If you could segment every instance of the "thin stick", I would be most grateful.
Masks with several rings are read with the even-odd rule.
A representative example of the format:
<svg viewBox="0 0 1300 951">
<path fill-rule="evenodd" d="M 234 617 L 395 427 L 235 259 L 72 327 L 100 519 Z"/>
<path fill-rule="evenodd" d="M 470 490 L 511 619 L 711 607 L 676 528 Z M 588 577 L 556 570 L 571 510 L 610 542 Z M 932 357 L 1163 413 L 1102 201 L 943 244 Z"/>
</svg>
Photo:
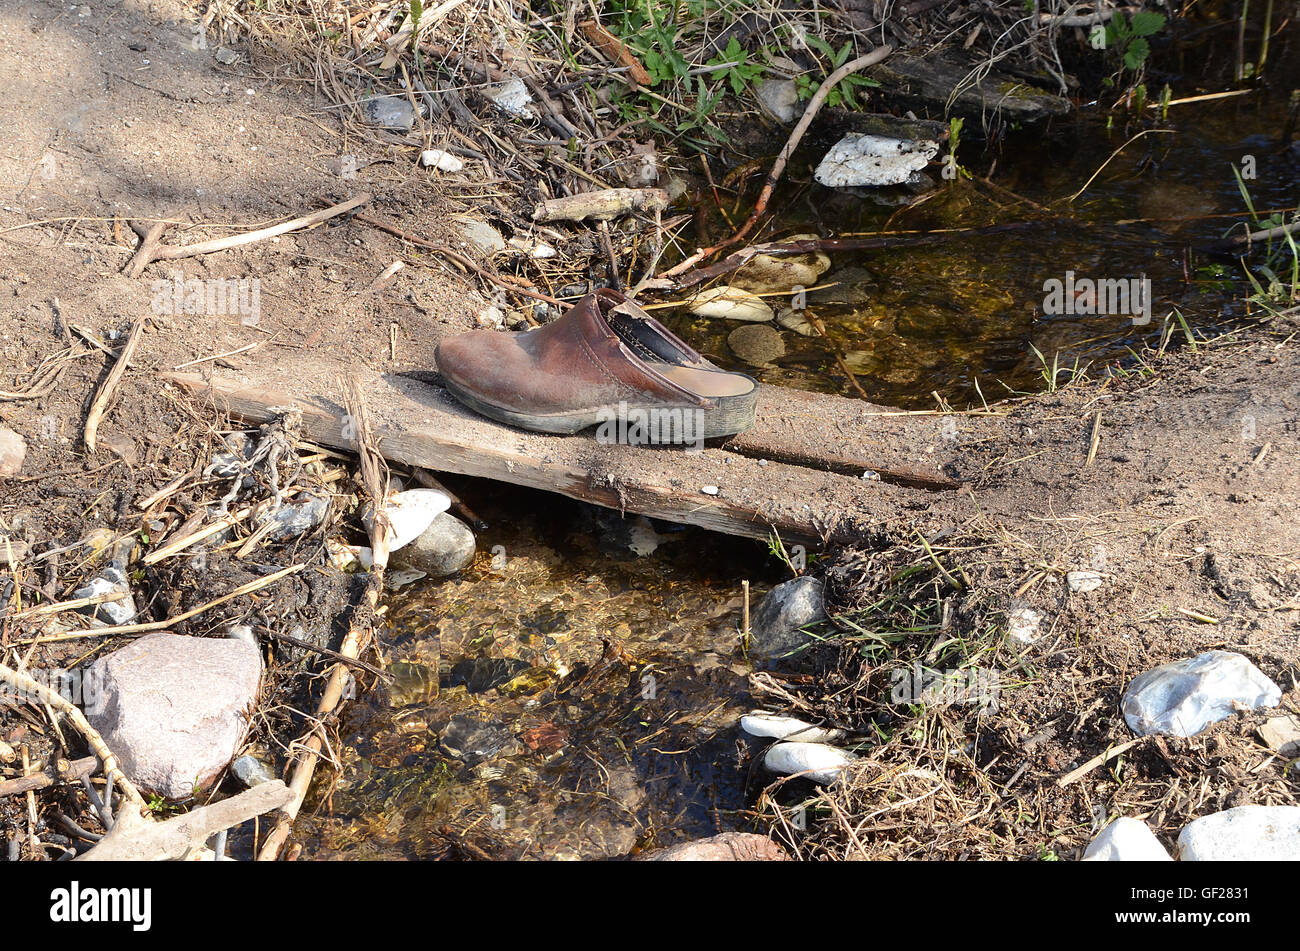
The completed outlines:
<svg viewBox="0 0 1300 951">
<path fill-rule="evenodd" d="M 68 717 L 87 741 L 104 766 L 105 773 L 117 780 L 124 794 L 136 806 L 143 809 L 146 804 L 140 793 L 118 767 L 117 759 L 98 732 L 89 723 L 82 711 L 55 691 L 0 662 L 0 679 L 22 692 L 39 698 L 42 702 L 55 708 Z"/>
<path fill-rule="evenodd" d="M 321 210 L 277 225 L 244 233 L 183 246 L 170 246 L 161 243 L 161 234 L 167 223 L 157 224 L 142 235 L 142 240 L 127 268 L 128 277 L 138 278 L 149 264 L 159 260 L 172 260 L 196 256 L 241 246 L 310 227 L 347 212 L 369 201 L 372 196 L 368 193 L 362 193 L 356 197 Z"/>
<path fill-rule="evenodd" d="M 162 630 L 194 617 L 214 607 L 238 597 L 266 587 L 280 579 L 308 567 L 305 563 L 282 569 L 240 586 L 229 593 L 179 615 L 159 621 L 137 624 L 109 626 L 62 634 L 42 636 L 33 639 L 45 643 L 87 637 L 95 637 L 113 634 L 140 633 Z M 21 644 L 33 642 L 29 640 L 15 642 Z"/>
<path fill-rule="evenodd" d="M 772 166 L 752 213 L 740 230 L 724 241 L 710 248 L 698 251 L 664 273 L 664 277 L 673 277 L 688 270 L 718 251 L 742 241 L 753 229 L 764 213 L 776 185 L 782 176 L 790 158 L 829 94 L 839 82 L 852 74 L 881 62 L 893 52 L 893 47 L 885 45 L 861 57 L 851 60 L 832 73 L 815 92 L 804 113 Z"/>
<path fill-rule="evenodd" d="M 1086 468 L 1091 466 L 1094 462 L 1099 445 L 1102 412 L 1100 410 L 1095 414 L 1091 434 L 1089 451 L 1084 466 Z"/>
<path fill-rule="evenodd" d="M 125 372 L 138 346 L 149 318 L 146 316 L 138 318 L 132 328 L 128 339 L 111 371 L 97 394 L 86 419 L 83 437 L 87 451 L 93 453 L 96 447 L 97 430 L 117 386 Z"/>
<path fill-rule="evenodd" d="M 383 589 L 383 574 L 388 561 L 391 527 L 384 515 L 382 501 L 387 495 L 387 470 L 371 426 L 364 394 L 354 376 L 344 381 L 344 403 L 349 416 L 357 423 L 356 436 L 363 481 L 376 513 L 371 523 L 371 541 L 373 564 L 366 593 L 372 618 L 378 607 Z M 257 855 L 258 861 L 275 861 L 287 840 L 307 792 L 324 744 L 324 721 L 336 712 L 342 701 L 348 675 L 346 666 L 339 662 L 331 668 L 329 681 L 317 707 L 310 736 L 302 742 L 294 763 L 290 786 L 292 797 L 277 813 L 275 823 Z M 339 651 L 347 658 L 356 658 L 369 643 L 373 630 L 369 619 L 354 619 Z"/>
<path fill-rule="evenodd" d="M 1058 788 L 1068 785 L 1100 766 L 1123 753 L 1142 740 L 1140 739 L 1131 740 L 1111 748 L 1095 757 L 1057 781 Z"/>
<path fill-rule="evenodd" d="M 1071 203 L 1086 191 L 1092 183 L 1112 160 L 1118 156 L 1129 144 L 1146 135 L 1159 133 L 1172 134 L 1174 130 L 1166 129 L 1148 129 L 1137 133 L 1115 150 L 1111 154 L 1083 185 L 1079 190 L 1066 199 L 1066 203 Z"/>
</svg>

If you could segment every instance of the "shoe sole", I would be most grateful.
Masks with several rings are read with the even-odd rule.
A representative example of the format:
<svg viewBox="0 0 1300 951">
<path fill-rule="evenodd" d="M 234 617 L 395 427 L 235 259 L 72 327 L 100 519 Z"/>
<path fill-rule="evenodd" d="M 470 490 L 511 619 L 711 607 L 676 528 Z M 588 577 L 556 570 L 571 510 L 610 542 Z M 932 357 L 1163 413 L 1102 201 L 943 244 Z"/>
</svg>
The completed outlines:
<svg viewBox="0 0 1300 951">
<path fill-rule="evenodd" d="M 521 429 L 552 434 L 572 435 L 598 424 L 617 423 L 619 433 L 626 434 L 634 425 L 645 438 L 634 442 L 650 445 L 683 445 L 698 441 L 735 435 L 752 427 L 756 419 L 757 387 L 750 393 L 738 396 L 716 398 L 714 407 L 710 409 L 660 404 L 631 404 L 627 403 L 566 414 L 538 415 L 522 413 L 487 402 L 465 390 L 444 376 L 444 384 L 449 393 L 465 406 L 486 417 Z M 628 420 L 630 414 L 662 413 L 667 411 L 700 412 L 698 433 L 693 425 L 689 438 L 661 439 L 663 434 L 657 426 L 646 429 L 644 420 Z M 685 437 L 684 426 L 670 427 L 670 435 Z"/>
</svg>

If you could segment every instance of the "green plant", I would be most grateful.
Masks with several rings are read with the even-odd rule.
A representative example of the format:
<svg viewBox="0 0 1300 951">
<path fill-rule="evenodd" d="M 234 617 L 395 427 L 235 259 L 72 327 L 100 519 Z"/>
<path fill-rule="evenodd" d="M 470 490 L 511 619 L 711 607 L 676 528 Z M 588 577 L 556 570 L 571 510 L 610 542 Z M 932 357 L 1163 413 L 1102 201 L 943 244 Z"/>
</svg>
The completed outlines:
<svg viewBox="0 0 1300 951">
<path fill-rule="evenodd" d="M 852 50 L 852 42 L 846 42 L 837 52 L 823 39 L 810 33 L 806 38 L 807 45 L 830 60 L 830 69 L 826 71 L 826 75 L 817 80 L 806 74 L 799 76 L 796 80 L 797 92 L 800 100 L 809 100 L 823 81 L 832 73 L 847 61 Z M 825 105 L 833 108 L 842 104 L 854 110 L 863 108 L 856 96 L 856 90 L 879 87 L 879 82 L 854 73 L 844 78 L 829 92 L 825 100 Z"/>
<path fill-rule="evenodd" d="M 717 67 L 711 75 L 711 80 L 718 81 L 725 78 L 735 94 L 740 95 L 748 85 L 760 78 L 765 70 L 761 64 L 750 62 L 750 54 L 740 43 L 736 37 L 732 35 L 725 50 L 707 62 L 706 66 Z"/>
<path fill-rule="evenodd" d="M 1165 24 L 1166 18 L 1163 14 L 1140 10 L 1127 19 L 1118 14 L 1112 17 L 1105 29 L 1105 49 L 1113 50 L 1122 62 L 1124 68 L 1136 73 L 1145 63 L 1150 53 L 1149 37 L 1160 31 Z"/>
</svg>

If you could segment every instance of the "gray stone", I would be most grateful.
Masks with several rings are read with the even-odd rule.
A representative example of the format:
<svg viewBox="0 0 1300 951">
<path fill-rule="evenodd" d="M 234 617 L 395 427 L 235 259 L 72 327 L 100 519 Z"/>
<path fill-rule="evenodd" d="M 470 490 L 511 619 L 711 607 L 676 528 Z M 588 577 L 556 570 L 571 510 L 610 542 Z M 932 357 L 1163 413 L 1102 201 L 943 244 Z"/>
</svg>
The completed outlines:
<svg viewBox="0 0 1300 951">
<path fill-rule="evenodd" d="M 240 783 L 249 788 L 278 779 L 273 771 L 265 764 L 250 754 L 245 754 L 238 757 L 232 762 L 230 771 Z"/>
<path fill-rule="evenodd" d="M 323 496 L 309 496 L 302 500 L 282 505 L 273 512 L 261 516 L 256 520 L 259 527 L 269 522 L 274 526 L 268 531 L 267 540 L 274 542 L 285 541 L 308 533 L 323 522 L 329 510 L 329 497 Z"/>
<path fill-rule="evenodd" d="M 486 253 L 493 253 L 504 251 L 507 246 L 505 240 L 490 224 L 477 220 L 466 220 L 457 222 L 462 235 L 466 240 Z"/>
<path fill-rule="evenodd" d="M 1300 757 L 1300 721 L 1292 715 L 1269 718 L 1259 729 L 1258 733 L 1270 749 L 1287 758 Z"/>
<path fill-rule="evenodd" d="M 73 598 L 84 598 L 108 594 L 125 593 L 125 597 L 117 601 L 105 602 L 83 608 L 81 612 L 102 622 L 113 625 L 130 624 L 134 619 L 137 612 L 126 575 L 122 569 L 116 566 L 108 566 L 86 585 L 73 591 Z"/>
<path fill-rule="evenodd" d="M 792 80 L 778 79 L 769 79 L 760 83 L 756 88 L 756 95 L 760 105 L 769 116 L 780 123 L 791 123 L 798 113 L 799 102 L 796 83 Z"/>
<path fill-rule="evenodd" d="M 473 766 L 502 754 L 511 755 L 518 745 L 509 729 L 499 722 L 490 720 L 481 714 L 472 712 L 453 716 L 440 735 L 439 742 L 445 752 L 469 765 Z"/>
<path fill-rule="evenodd" d="M 750 324 L 734 329 L 728 336 L 728 345 L 735 354 L 748 364 L 756 366 L 763 366 L 786 354 L 786 347 L 780 333 L 768 324 Z"/>
<path fill-rule="evenodd" d="M 1213 650 L 1188 659 L 1157 667 L 1136 677 L 1122 696 L 1122 711 L 1131 730 L 1140 735 L 1160 733 L 1189 737 L 1241 710 L 1276 706 L 1281 701 L 1281 690 L 1245 657 L 1235 652 Z"/>
<path fill-rule="evenodd" d="M 22 436 L 0 423 L 0 478 L 11 478 L 17 476 L 23 465 L 26 454 L 26 443 Z"/>
<path fill-rule="evenodd" d="M 761 599 L 754 613 L 751 624 L 750 649 L 756 655 L 769 658 L 786 655 L 808 643 L 808 637 L 801 632 L 801 628 L 825 619 L 822 582 L 814 578 L 803 576 L 776 586 Z"/>
<path fill-rule="evenodd" d="M 1199 818 L 1185 826 L 1178 838 L 1178 858 L 1183 861 L 1300 861 L 1300 806 L 1280 806 L 1246 805 Z"/>
<path fill-rule="evenodd" d="M 1099 572 L 1091 570 L 1077 570 L 1068 572 L 1066 576 L 1067 584 L 1071 591 L 1079 593 L 1087 593 L 1099 589 L 1103 584 L 1104 578 Z"/>
<path fill-rule="evenodd" d="M 97 688 L 97 703 L 87 703 L 87 717 L 120 760 L 124 772 L 142 789 L 172 799 L 184 798 L 209 784 L 232 759 L 247 730 L 249 713 L 256 699 L 261 671 L 260 653 L 245 641 L 226 638 L 197 638 L 161 632 L 147 635 L 90 665 L 87 680 Z"/>
<path fill-rule="evenodd" d="M 405 133 L 412 130 L 415 120 L 415 111 L 409 100 L 403 96 L 390 95 L 373 97 L 363 101 L 362 110 L 366 119 L 373 124 L 389 130 Z"/>
<path fill-rule="evenodd" d="M 394 566 L 425 572 L 430 577 L 445 577 L 455 573 L 472 563 L 476 550 L 476 543 L 473 533 L 466 524 L 445 511 L 434 517 L 428 528 L 412 542 L 393 554 Z"/>
</svg>

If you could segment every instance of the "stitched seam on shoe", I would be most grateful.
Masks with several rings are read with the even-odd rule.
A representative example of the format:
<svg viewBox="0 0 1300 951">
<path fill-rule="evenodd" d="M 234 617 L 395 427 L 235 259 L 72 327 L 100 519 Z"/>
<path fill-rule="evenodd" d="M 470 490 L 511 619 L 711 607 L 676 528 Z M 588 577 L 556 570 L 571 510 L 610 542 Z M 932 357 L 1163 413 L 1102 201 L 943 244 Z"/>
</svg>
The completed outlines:
<svg viewBox="0 0 1300 951">
<path fill-rule="evenodd" d="M 635 394 L 642 392 L 614 376 L 604 367 L 591 349 L 589 343 L 584 337 L 580 337 L 581 350 L 596 369 L 619 389 L 620 393 Z"/>
</svg>

